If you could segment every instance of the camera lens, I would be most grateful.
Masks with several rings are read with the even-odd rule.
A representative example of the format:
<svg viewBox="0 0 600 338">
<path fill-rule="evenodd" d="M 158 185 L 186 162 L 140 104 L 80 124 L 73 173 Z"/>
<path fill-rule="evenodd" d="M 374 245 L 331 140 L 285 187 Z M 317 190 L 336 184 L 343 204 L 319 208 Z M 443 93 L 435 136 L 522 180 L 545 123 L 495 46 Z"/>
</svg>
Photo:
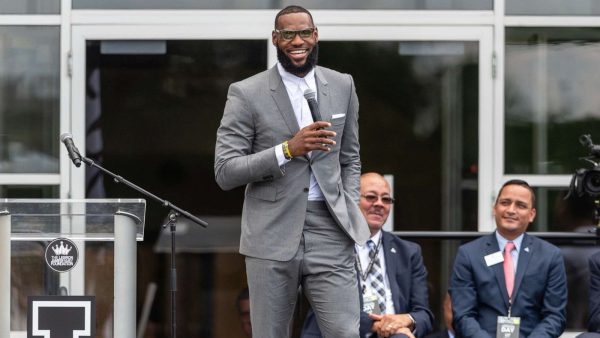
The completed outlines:
<svg viewBox="0 0 600 338">
<path fill-rule="evenodd" d="M 591 197 L 595 198 L 600 196 L 600 168 L 596 168 L 592 169 L 585 173 L 584 177 L 582 182 L 584 191 Z"/>
</svg>

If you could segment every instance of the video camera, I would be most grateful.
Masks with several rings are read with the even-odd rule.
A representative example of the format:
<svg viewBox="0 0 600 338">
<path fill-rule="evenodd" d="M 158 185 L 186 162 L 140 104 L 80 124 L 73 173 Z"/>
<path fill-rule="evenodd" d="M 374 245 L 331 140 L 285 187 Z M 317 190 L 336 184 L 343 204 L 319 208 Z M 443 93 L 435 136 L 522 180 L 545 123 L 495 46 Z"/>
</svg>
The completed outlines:
<svg viewBox="0 0 600 338">
<path fill-rule="evenodd" d="M 572 194 L 581 197 L 589 196 L 591 198 L 597 201 L 600 197 L 600 145 L 593 144 L 592 139 L 590 135 L 581 135 L 579 140 L 582 145 L 590 149 L 590 156 L 582 158 L 580 158 L 593 164 L 593 168 L 589 169 L 577 169 L 571 180 L 569 191 L 567 198 Z"/>
</svg>

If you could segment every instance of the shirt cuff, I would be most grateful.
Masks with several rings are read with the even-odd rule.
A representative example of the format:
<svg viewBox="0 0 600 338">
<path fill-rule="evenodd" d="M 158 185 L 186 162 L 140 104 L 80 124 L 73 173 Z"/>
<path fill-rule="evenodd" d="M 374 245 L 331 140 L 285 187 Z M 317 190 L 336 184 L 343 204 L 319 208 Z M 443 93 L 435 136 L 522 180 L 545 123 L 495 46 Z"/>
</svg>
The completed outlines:
<svg viewBox="0 0 600 338">
<path fill-rule="evenodd" d="M 283 143 L 279 144 L 280 145 L 275 146 L 275 152 L 278 164 L 280 167 L 291 161 L 286 159 L 284 154 L 283 151 Z"/>
</svg>

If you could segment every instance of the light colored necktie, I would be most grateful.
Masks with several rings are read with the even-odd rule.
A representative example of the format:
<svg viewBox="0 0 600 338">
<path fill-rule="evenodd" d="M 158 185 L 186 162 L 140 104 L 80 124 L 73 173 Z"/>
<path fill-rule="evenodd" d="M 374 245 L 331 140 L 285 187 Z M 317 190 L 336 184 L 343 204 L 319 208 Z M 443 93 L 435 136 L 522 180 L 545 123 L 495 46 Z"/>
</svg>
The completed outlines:
<svg viewBox="0 0 600 338">
<path fill-rule="evenodd" d="M 508 294 L 510 300 L 512 298 L 512 294 L 514 287 L 514 280 L 515 276 L 514 265 L 511 252 L 515 249 L 515 244 L 512 242 L 508 242 L 505 246 L 504 255 L 504 260 L 503 264 L 505 281 Z"/>
<path fill-rule="evenodd" d="M 379 257 L 377 253 L 375 244 L 372 240 L 368 240 L 367 244 L 369 247 L 369 257 L 374 260 L 371 268 L 369 272 L 369 278 L 370 284 L 373 290 L 377 293 L 379 306 L 380 308 L 381 314 L 385 314 L 385 286 L 384 279 L 380 262 Z"/>
</svg>

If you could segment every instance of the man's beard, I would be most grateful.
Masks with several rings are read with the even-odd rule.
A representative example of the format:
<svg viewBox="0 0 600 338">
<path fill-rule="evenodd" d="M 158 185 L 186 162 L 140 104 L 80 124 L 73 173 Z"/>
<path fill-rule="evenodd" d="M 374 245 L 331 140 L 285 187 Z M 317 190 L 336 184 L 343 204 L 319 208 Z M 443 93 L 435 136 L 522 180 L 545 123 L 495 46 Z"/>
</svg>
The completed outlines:
<svg viewBox="0 0 600 338">
<path fill-rule="evenodd" d="M 306 61 L 304 65 L 300 66 L 295 66 L 292 61 L 283 51 L 283 50 L 277 47 L 277 56 L 278 60 L 283 67 L 286 71 L 297 76 L 304 75 L 314 68 L 317 63 L 318 57 L 318 43 L 313 48 Z"/>
</svg>

